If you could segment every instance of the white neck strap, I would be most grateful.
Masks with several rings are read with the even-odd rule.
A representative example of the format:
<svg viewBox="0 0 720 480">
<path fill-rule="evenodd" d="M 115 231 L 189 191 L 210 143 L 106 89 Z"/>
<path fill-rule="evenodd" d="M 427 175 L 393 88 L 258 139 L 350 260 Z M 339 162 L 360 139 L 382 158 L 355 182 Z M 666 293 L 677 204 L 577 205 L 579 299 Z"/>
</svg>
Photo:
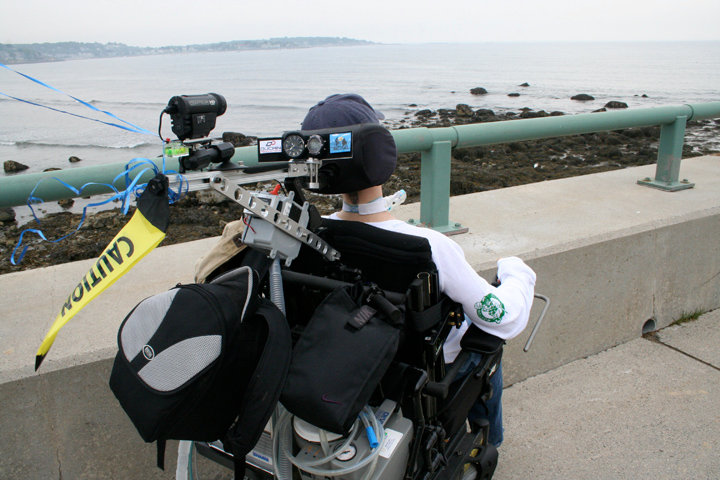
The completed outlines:
<svg viewBox="0 0 720 480">
<path fill-rule="evenodd" d="M 382 196 L 370 202 L 357 205 L 346 203 L 344 200 L 342 210 L 348 212 L 353 213 L 357 213 L 360 215 L 369 215 L 383 212 L 388 210 L 388 208 L 385 200 Z"/>
</svg>

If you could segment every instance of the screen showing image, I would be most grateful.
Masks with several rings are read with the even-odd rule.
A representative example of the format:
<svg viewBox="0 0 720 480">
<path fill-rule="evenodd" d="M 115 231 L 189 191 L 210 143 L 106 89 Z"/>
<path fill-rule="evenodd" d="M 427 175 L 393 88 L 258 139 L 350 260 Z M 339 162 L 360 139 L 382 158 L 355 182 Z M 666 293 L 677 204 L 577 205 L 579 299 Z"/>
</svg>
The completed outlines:
<svg viewBox="0 0 720 480">
<path fill-rule="evenodd" d="M 352 148 L 351 142 L 352 138 L 351 131 L 346 133 L 342 133 L 330 134 L 329 139 L 329 148 L 331 154 L 340 153 L 351 152 Z"/>
</svg>

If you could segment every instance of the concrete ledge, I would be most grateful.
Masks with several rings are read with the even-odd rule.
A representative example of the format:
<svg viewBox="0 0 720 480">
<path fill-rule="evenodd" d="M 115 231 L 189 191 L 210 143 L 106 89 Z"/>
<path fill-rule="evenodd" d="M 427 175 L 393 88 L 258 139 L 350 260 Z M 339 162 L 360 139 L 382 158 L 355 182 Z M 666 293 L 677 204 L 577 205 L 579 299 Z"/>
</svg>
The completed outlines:
<svg viewBox="0 0 720 480">
<path fill-rule="evenodd" d="M 470 228 L 470 233 L 455 237 L 472 265 L 487 278 L 494 277 L 494 262 L 502 256 L 516 255 L 525 259 L 538 273 L 537 291 L 551 297 L 553 305 L 530 353 L 520 351 L 530 330 L 508 344 L 504 371 L 508 385 L 639 337 L 645 322 L 652 319 L 657 327 L 665 326 L 684 314 L 720 308 L 720 182 L 720 156 L 683 160 L 682 175 L 696 183 L 695 189 L 670 193 L 636 185 L 636 179 L 654 175 L 654 165 L 468 195 L 451 199 L 451 219 Z M 147 449 L 128 421 L 120 428 L 124 415 L 106 386 L 110 358 L 115 355 L 117 327 L 126 314 L 140 299 L 192 279 L 193 264 L 215 241 L 210 239 L 157 249 L 72 320 L 59 335 L 39 374 L 32 373 L 35 351 L 71 289 L 92 264 L 92 260 L 0 276 L 0 399 L 3 431 L 17 430 L 17 437 L 7 436 L 0 444 L 3 452 L 12 452 L 10 465 L 6 456 L 0 467 L 1 478 L 23 478 L 57 476 L 57 467 L 85 458 L 92 460 L 76 478 L 127 478 L 125 461 L 116 473 L 106 471 L 118 455 L 136 459 L 147 457 Z M 400 208 L 399 218 L 419 218 L 418 204 Z M 15 445 L 20 441 L 52 443 L 40 451 Z M 119 454 L 95 439 L 97 435 L 118 445 Z M 72 441 L 83 451 L 81 457 L 62 446 Z M 35 475 L 30 466 L 42 468 L 43 475 Z M 83 425 L 102 424 L 97 430 Z"/>
</svg>

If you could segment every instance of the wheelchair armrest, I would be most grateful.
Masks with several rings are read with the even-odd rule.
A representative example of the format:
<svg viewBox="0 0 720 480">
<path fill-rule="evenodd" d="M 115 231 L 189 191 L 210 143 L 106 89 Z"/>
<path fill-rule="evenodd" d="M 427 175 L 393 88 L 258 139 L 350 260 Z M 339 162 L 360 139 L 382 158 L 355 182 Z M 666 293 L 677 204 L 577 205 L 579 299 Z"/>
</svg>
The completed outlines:
<svg viewBox="0 0 720 480">
<path fill-rule="evenodd" d="M 504 340 L 480 329 L 475 324 L 471 325 L 463 336 L 460 343 L 462 350 L 478 353 L 487 354 L 495 353 L 501 349 L 505 342 Z"/>
<path fill-rule="evenodd" d="M 458 373 L 467 360 L 469 353 L 461 351 L 449 371 L 445 375 L 442 381 L 436 382 L 428 382 L 425 386 L 423 393 L 441 399 L 445 399 L 449 393 L 450 386 L 457 376 Z"/>
</svg>

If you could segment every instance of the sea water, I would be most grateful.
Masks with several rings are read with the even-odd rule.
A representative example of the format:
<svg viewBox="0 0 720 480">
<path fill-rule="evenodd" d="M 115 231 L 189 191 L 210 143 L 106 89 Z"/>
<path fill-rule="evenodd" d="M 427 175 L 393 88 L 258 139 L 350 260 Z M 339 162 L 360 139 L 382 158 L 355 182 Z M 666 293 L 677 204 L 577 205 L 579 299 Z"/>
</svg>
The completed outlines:
<svg viewBox="0 0 720 480">
<path fill-rule="evenodd" d="M 142 135 L 21 102 L 0 95 L 0 161 L 15 160 L 31 167 L 25 172 L 38 172 L 50 167 L 67 168 L 128 161 L 136 157 L 154 157 L 160 153 L 160 140 L 157 134 L 160 113 L 173 95 L 215 92 L 225 96 L 229 105 L 226 113 L 217 120 L 215 136 L 229 130 L 255 136 L 275 135 L 298 127 L 308 108 L 331 93 L 358 92 L 386 116 L 387 124 L 394 125 L 422 109 L 454 108 L 461 103 L 477 108 L 490 108 L 498 113 L 526 108 L 574 114 L 592 112 L 612 100 L 626 102 L 631 109 L 720 100 L 720 42 L 676 43 L 509 43 L 378 45 L 164 55 L 15 65 L 11 67 L 154 133 Z M 89 109 L 74 100 L 4 69 L 0 69 L 0 92 L 46 106 L 117 124 L 117 120 Z M 596 100 L 587 102 L 572 101 L 569 97 L 581 93 L 591 94 Z M 161 132 L 166 138 L 172 135 L 167 114 Z M 475 87 L 484 87 L 489 94 L 476 96 L 469 91 Z M 83 159 L 81 163 L 68 164 L 70 155 Z"/>
</svg>

